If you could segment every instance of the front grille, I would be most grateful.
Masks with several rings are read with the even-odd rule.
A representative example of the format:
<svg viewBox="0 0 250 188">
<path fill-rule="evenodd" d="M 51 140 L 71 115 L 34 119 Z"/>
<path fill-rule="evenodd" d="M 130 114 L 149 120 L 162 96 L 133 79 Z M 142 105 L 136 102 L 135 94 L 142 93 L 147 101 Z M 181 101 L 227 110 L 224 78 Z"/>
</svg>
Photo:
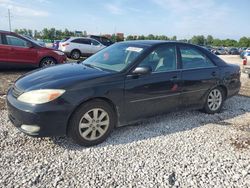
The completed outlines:
<svg viewBox="0 0 250 188">
<path fill-rule="evenodd" d="M 16 98 L 18 98 L 23 92 L 15 86 L 12 88 L 12 95 Z"/>
</svg>

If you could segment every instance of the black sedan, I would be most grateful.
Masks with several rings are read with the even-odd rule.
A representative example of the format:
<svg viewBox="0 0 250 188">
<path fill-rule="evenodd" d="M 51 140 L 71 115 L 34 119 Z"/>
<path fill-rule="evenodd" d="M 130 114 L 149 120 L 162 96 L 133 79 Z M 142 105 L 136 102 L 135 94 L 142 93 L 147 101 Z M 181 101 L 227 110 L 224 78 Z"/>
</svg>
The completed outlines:
<svg viewBox="0 0 250 188">
<path fill-rule="evenodd" d="M 228 98 L 238 93 L 240 88 L 240 70 L 239 66 L 228 64 L 215 55 L 201 47 L 185 43 L 161 41 L 133 41 L 117 43 L 102 50 L 81 63 L 74 63 L 55 66 L 31 72 L 17 80 L 13 87 L 9 89 L 7 96 L 7 102 L 9 118 L 17 128 L 28 135 L 41 137 L 48 136 L 68 135 L 78 144 L 86 146 L 94 145 L 104 141 L 115 127 L 126 125 L 144 118 L 180 109 L 201 109 L 205 112 L 211 114 L 220 112 L 224 101 Z"/>
</svg>

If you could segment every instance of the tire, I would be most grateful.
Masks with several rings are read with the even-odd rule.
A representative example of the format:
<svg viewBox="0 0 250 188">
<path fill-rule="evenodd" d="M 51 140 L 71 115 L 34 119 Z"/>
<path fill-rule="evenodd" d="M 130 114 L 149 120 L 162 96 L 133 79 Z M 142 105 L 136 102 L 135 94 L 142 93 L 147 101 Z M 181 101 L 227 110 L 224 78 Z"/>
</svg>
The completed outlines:
<svg viewBox="0 0 250 188">
<path fill-rule="evenodd" d="M 70 53 L 70 57 L 75 60 L 76 60 L 80 59 L 81 55 L 81 52 L 78 50 L 74 50 Z"/>
<path fill-rule="evenodd" d="M 216 88 L 211 89 L 206 98 L 206 101 L 203 110 L 206 113 L 210 114 L 219 113 L 221 110 L 224 103 L 225 98 L 225 94 L 224 90 L 220 87 L 216 87 Z"/>
<path fill-rule="evenodd" d="M 113 109 L 109 104 L 104 101 L 100 100 L 94 100 L 89 102 L 85 103 L 78 108 L 72 116 L 69 123 L 67 134 L 74 142 L 82 146 L 87 146 L 85 147 L 96 145 L 101 143 L 108 137 L 115 126 L 116 122 L 116 117 L 115 113 Z M 94 118 L 97 117 L 99 118 Z"/>
<path fill-rule="evenodd" d="M 41 68 L 46 68 L 44 67 L 52 66 L 57 64 L 57 62 L 54 58 L 48 57 L 47 57 L 43 59 L 42 60 L 39 65 Z"/>
</svg>

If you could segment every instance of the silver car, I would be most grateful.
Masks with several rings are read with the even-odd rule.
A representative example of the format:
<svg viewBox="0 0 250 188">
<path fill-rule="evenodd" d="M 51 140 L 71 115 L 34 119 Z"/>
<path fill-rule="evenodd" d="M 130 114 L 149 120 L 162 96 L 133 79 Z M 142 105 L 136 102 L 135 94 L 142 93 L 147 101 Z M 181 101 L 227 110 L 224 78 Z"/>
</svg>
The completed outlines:
<svg viewBox="0 0 250 188">
<path fill-rule="evenodd" d="M 86 57 L 90 56 L 94 54 L 100 50 L 106 47 L 98 41 L 94 39 L 85 37 L 71 37 L 59 43 L 59 50 L 63 51 L 67 56 L 71 58 L 76 60 L 80 58 L 81 56 Z"/>
</svg>

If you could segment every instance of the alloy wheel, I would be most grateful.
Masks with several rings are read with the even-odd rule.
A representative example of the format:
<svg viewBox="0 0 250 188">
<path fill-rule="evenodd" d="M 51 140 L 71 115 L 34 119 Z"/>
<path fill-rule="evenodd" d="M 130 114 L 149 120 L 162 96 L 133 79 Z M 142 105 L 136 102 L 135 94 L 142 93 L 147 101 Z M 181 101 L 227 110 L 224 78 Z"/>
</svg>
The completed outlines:
<svg viewBox="0 0 250 188">
<path fill-rule="evenodd" d="M 50 66 L 55 65 L 55 64 L 54 60 L 50 59 L 47 59 L 43 61 L 42 66 L 42 67 L 46 67 Z"/>
<path fill-rule="evenodd" d="M 223 97 L 221 91 L 218 89 L 214 89 L 209 93 L 208 98 L 208 106 L 211 111 L 215 111 L 219 109 L 222 103 Z"/>
<path fill-rule="evenodd" d="M 73 51 L 71 55 L 72 58 L 75 59 L 79 59 L 80 57 L 80 56 L 79 52 L 75 51 Z"/>
<path fill-rule="evenodd" d="M 100 108 L 94 108 L 85 113 L 81 119 L 79 123 L 79 130 L 80 134 L 84 139 L 89 140 L 91 141 L 96 140 L 104 135 L 108 129 L 108 128 L 110 124 L 110 119 L 108 113 L 104 110 Z"/>
</svg>

